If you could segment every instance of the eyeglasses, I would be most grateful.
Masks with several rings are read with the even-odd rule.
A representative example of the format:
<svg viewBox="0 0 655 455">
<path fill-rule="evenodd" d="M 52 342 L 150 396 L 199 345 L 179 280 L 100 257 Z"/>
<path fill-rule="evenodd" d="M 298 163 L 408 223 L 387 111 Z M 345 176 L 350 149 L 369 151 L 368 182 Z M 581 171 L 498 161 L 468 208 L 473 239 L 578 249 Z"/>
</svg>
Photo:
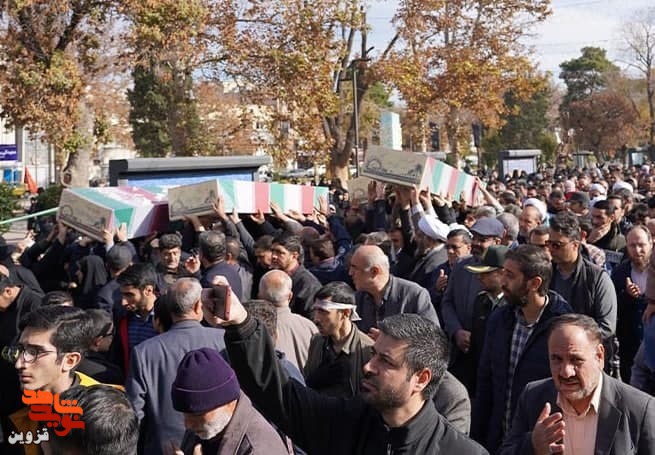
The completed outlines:
<svg viewBox="0 0 655 455">
<path fill-rule="evenodd" d="M 549 240 L 545 242 L 545 243 L 548 248 L 555 249 L 560 249 L 565 246 L 573 242 L 567 242 L 553 241 Z"/>
<path fill-rule="evenodd" d="M 98 336 L 98 337 L 103 338 L 113 336 L 114 332 L 113 331 L 113 324 L 111 323 L 107 323 L 103 328 Z"/>
<path fill-rule="evenodd" d="M 466 245 L 456 245 L 446 244 L 446 250 L 451 250 L 458 251 Z"/>
<path fill-rule="evenodd" d="M 473 234 L 472 239 L 473 242 L 480 243 L 484 243 L 488 241 L 492 240 L 496 237 L 492 236 L 484 236 L 476 234 Z"/>
<path fill-rule="evenodd" d="M 22 357 L 23 362 L 28 363 L 32 363 L 42 356 L 52 353 L 57 353 L 57 350 L 44 350 L 38 347 L 30 346 L 14 345 L 16 346 L 5 347 L 2 353 L 2 357 L 9 362 L 14 363 L 18 361 L 19 357 Z"/>
</svg>

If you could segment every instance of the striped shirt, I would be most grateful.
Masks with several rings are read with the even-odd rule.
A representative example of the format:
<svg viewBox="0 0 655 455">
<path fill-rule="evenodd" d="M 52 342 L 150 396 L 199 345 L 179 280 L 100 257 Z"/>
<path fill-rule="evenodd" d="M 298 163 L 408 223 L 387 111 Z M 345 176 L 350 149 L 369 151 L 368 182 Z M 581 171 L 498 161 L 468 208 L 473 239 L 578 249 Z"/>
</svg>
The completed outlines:
<svg viewBox="0 0 655 455">
<path fill-rule="evenodd" d="M 155 329 L 153 324 L 154 316 L 154 307 L 147 316 L 146 318 L 142 317 L 138 312 L 131 312 L 128 316 L 128 345 L 130 353 L 134 346 L 135 346 L 146 340 L 159 334 Z"/>
<path fill-rule="evenodd" d="M 504 433 L 507 433 L 511 425 L 511 399 L 514 375 L 515 370 L 519 359 L 534 328 L 540 319 L 544 310 L 548 304 L 548 296 L 546 296 L 545 303 L 536 319 L 531 323 L 527 322 L 520 307 L 515 309 L 516 322 L 514 328 L 511 342 L 506 395 L 506 410 L 503 422 L 503 427 Z"/>
</svg>

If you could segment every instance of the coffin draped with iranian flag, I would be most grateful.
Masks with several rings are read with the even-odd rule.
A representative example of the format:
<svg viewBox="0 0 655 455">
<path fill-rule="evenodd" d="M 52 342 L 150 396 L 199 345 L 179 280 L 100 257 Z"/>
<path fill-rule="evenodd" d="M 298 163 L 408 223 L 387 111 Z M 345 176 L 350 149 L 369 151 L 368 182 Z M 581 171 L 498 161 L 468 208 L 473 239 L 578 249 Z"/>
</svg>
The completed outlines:
<svg viewBox="0 0 655 455">
<path fill-rule="evenodd" d="M 361 173 L 362 175 L 379 181 L 407 186 L 415 185 L 422 189 L 428 187 L 431 193 L 458 200 L 462 195 L 468 205 L 474 205 L 477 199 L 479 188 L 479 183 L 475 177 L 431 157 L 420 153 L 404 152 L 389 150 L 375 150 L 367 154 Z"/>
<path fill-rule="evenodd" d="M 57 214 L 57 218 L 65 224 L 97 240 L 102 241 L 104 229 L 111 231 L 125 222 L 128 239 L 143 236 L 157 230 L 164 230 L 168 223 L 168 208 L 165 195 L 153 193 L 140 188 L 132 187 L 103 187 L 101 188 L 77 188 L 65 189 L 62 193 Z"/>
<path fill-rule="evenodd" d="M 212 205 L 219 194 L 223 197 L 226 212 L 231 212 L 235 207 L 238 213 L 256 213 L 259 209 L 264 213 L 271 213 L 270 203 L 276 203 L 284 213 L 293 210 L 307 214 L 312 212 L 314 207 L 318 207 L 320 196 L 328 198 L 328 188 L 303 185 L 224 180 L 213 179 L 205 182 L 168 188 L 169 215 L 171 220 L 181 219 L 186 215 L 205 215 L 214 213 Z"/>
</svg>

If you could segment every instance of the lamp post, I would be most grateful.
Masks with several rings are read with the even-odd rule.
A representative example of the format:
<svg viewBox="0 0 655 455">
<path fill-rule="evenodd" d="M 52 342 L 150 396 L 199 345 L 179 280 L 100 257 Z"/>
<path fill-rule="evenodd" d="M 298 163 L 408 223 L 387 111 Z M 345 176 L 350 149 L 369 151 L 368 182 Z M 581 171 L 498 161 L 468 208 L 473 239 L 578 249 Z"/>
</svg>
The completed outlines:
<svg viewBox="0 0 655 455">
<path fill-rule="evenodd" d="M 359 159 L 359 131 L 358 108 L 358 97 L 357 74 L 357 68 L 355 64 L 359 59 L 357 60 L 353 60 L 352 71 L 353 95 L 353 104 L 354 126 L 354 145 L 355 155 L 356 175 L 358 178 L 360 174 Z"/>
</svg>

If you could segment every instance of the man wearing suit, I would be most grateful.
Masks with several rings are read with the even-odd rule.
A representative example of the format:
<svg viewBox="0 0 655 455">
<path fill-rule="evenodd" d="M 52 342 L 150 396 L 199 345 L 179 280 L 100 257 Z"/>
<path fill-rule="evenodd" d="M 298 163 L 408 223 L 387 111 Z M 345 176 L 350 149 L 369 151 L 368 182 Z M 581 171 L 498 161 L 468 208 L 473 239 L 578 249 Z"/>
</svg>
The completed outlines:
<svg viewBox="0 0 655 455">
<path fill-rule="evenodd" d="M 499 453 L 504 455 L 515 454 L 530 454 L 541 455 L 558 453 L 622 455 L 626 454 L 649 455 L 655 453 L 655 399 L 646 394 L 603 373 L 604 353 L 600 329 L 595 321 L 588 316 L 577 314 L 568 314 L 553 319 L 548 344 L 549 358 L 552 378 L 534 382 L 527 385 L 519 400 L 511 429 L 504 441 Z"/>
<path fill-rule="evenodd" d="M 180 362 L 187 352 L 206 347 L 220 352 L 224 350 L 223 330 L 200 326 L 203 315 L 200 283 L 194 278 L 187 277 L 179 279 L 171 285 L 166 295 L 159 298 L 160 302 L 171 317 L 173 324 L 169 331 L 144 341 L 136 346 L 132 352 L 126 386 L 126 391 L 136 411 L 142 430 L 139 444 L 140 453 L 157 455 L 164 453 L 162 447 L 167 447 L 171 440 L 179 444 L 185 432 L 184 416 L 174 411 L 170 390 Z"/>
</svg>

